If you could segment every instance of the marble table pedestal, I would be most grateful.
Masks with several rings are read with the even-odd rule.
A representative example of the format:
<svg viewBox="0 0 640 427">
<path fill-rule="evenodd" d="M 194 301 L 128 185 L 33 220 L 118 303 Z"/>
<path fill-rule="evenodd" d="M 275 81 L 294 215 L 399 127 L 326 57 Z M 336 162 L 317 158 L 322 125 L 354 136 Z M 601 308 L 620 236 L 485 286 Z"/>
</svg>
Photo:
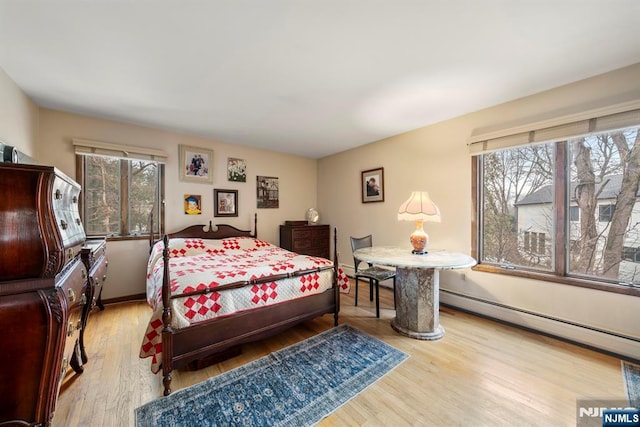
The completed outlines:
<svg viewBox="0 0 640 427">
<path fill-rule="evenodd" d="M 423 269 L 398 267 L 396 275 L 396 316 L 391 323 L 391 327 L 399 333 L 412 338 L 423 340 L 435 340 L 441 338 L 444 334 L 444 329 L 439 323 L 439 271 L 435 269 Z"/>
</svg>

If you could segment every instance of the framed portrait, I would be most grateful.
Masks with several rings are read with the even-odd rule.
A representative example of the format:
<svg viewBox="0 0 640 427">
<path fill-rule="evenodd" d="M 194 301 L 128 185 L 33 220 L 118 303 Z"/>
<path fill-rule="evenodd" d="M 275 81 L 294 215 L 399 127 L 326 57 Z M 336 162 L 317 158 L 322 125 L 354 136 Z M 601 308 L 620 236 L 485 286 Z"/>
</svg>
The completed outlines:
<svg viewBox="0 0 640 427">
<path fill-rule="evenodd" d="M 187 215 L 201 215 L 201 195 L 189 194 L 184 194 L 184 213 Z"/>
<path fill-rule="evenodd" d="M 180 180 L 183 181 L 207 183 L 213 183 L 213 151 L 199 147 L 193 147 L 182 145 L 179 146 L 180 168 Z"/>
<path fill-rule="evenodd" d="M 227 171 L 228 181 L 235 182 L 246 182 L 246 170 L 247 166 L 246 164 L 246 160 L 242 159 L 234 158 L 228 158 L 227 165 Z"/>
<path fill-rule="evenodd" d="M 368 170 L 361 172 L 362 198 L 362 203 L 379 202 L 384 202 L 384 171 L 382 167 L 374 169 Z"/>
<path fill-rule="evenodd" d="M 238 190 L 232 190 L 214 189 L 214 217 L 238 217 Z"/>
<path fill-rule="evenodd" d="M 257 208 L 279 208 L 279 185 L 277 177 L 257 176 L 256 186 L 257 196 Z"/>
</svg>

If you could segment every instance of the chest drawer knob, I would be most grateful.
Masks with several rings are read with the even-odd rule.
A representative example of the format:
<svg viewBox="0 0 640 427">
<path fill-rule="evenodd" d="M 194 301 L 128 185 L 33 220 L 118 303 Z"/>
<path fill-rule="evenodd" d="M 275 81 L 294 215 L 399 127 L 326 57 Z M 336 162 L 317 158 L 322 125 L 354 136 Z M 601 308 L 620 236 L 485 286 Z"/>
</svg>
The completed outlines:
<svg viewBox="0 0 640 427">
<path fill-rule="evenodd" d="M 56 189 L 55 194 L 54 196 L 56 200 L 60 200 L 62 198 L 62 194 L 60 190 L 58 189 Z"/>
<path fill-rule="evenodd" d="M 75 293 L 73 289 L 68 289 L 68 296 L 69 300 L 71 303 L 75 302 L 76 298 L 76 297 Z"/>
<path fill-rule="evenodd" d="M 62 230 L 66 230 L 68 227 L 68 223 L 66 221 L 62 220 L 60 222 L 60 226 Z"/>
</svg>

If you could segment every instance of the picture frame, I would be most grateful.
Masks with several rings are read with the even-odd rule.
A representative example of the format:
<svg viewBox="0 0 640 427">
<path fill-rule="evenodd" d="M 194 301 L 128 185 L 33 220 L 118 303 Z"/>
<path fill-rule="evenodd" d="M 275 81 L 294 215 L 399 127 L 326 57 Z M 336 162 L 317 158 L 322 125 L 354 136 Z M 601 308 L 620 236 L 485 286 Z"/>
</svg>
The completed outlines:
<svg viewBox="0 0 640 427">
<path fill-rule="evenodd" d="M 201 200 L 201 195 L 193 194 L 185 194 L 183 199 L 184 203 L 184 215 L 201 215 L 201 207 L 202 209 Z"/>
<path fill-rule="evenodd" d="M 372 169 L 361 172 L 361 184 L 362 188 L 361 192 L 362 198 L 362 203 L 380 202 L 384 202 L 384 170 L 383 166 L 378 168 Z"/>
<path fill-rule="evenodd" d="M 238 190 L 214 189 L 214 217 L 238 217 Z"/>
<path fill-rule="evenodd" d="M 200 147 L 195 147 L 183 145 L 179 145 L 179 154 L 180 168 L 179 177 L 181 181 L 205 183 L 213 183 L 213 150 L 207 149 Z"/>
<path fill-rule="evenodd" d="M 229 157 L 227 160 L 227 177 L 228 181 L 235 182 L 246 182 L 246 173 L 247 167 L 246 160 L 237 158 L 233 158 Z"/>
<path fill-rule="evenodd" d="M 257 208 L 279 208 L 279 182 L 278 177 L 258 176 L 256 178 L 256 188 Z"/>
</svg>

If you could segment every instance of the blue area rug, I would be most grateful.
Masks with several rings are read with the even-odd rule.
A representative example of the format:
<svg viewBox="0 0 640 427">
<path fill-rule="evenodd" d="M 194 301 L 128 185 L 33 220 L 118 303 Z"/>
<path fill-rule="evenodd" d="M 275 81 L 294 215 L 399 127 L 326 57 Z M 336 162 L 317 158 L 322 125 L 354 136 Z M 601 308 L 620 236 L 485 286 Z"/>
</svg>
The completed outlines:
<svg viewBox="0 0 640 427">
<path fill-rule="evenodd" d="M 622 365 L 623 375 L 625 386 L 630 405 L 636 408 L 640 408 L 640 365 L 633 364 L 628 362 L 622 361 Z"/>
<path fill-rule="evenodd" d="M 188 388 L 177 391 L 167 397 L 160 398 L 136 409 L 136 426 L 303 426 L 315 424 L 401 363 L 410 356 L 348 325 L 341 325 L 240 367 L 224 373 Z"/>
</svg>

